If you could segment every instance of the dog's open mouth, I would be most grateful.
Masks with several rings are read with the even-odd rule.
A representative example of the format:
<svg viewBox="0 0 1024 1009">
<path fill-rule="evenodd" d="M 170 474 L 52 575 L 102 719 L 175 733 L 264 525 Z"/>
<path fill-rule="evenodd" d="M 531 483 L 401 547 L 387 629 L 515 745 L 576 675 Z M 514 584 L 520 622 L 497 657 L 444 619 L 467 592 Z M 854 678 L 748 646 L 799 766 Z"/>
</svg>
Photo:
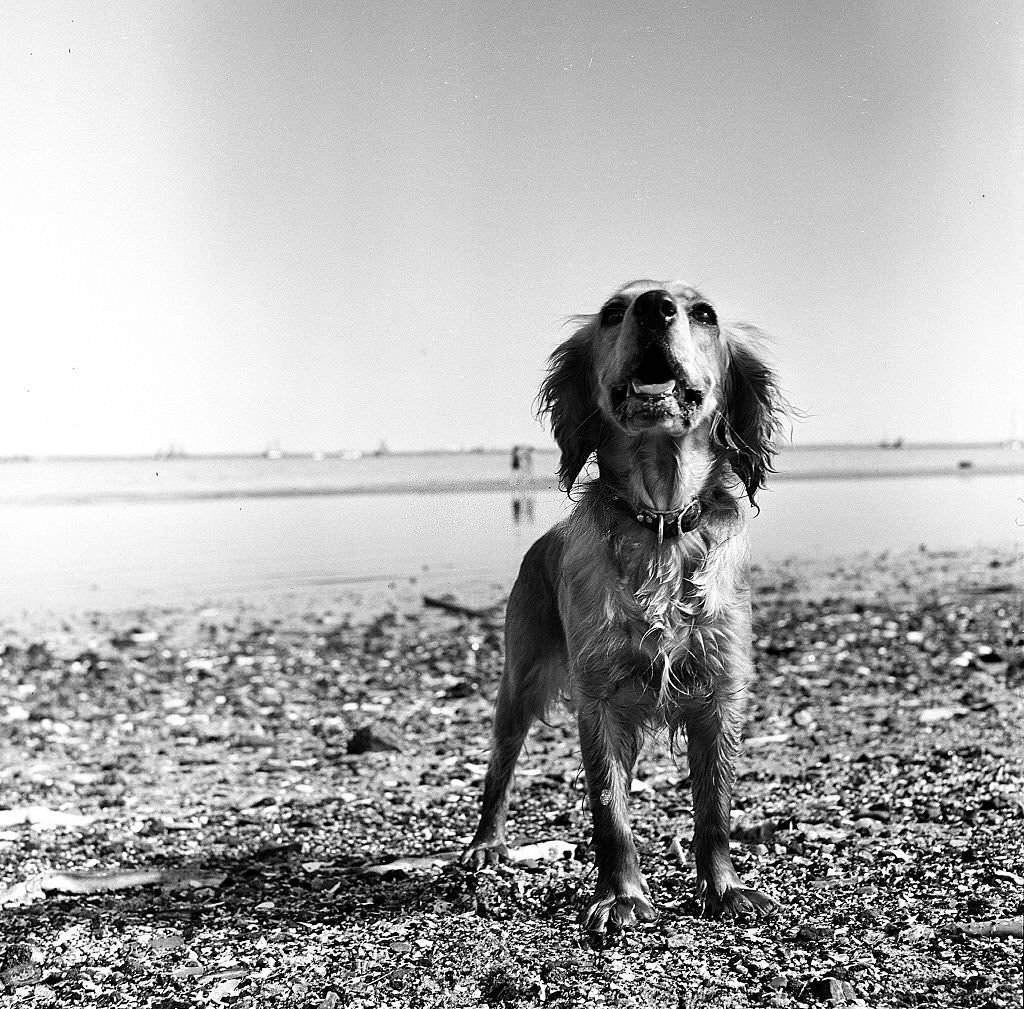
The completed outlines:
<svg viewBox="0 0 1024 1009">
<path fill-rule="evenodd" d="M 626 385 L 613 388 L 611 396 L 613 409 L 620 420 L 628 422 L 655 423 L 676 417 L 688 424 L 694 420 L 704 401 L 705 395 L 703 391 L 689 386 L 684 382 L 675 378 L 669 378 L 659 381 L 651 381 L 633 376 Z"/>
<path fill-rule="evenodd" d="M 644 428 L 662 426 L 674 427 L 680 425 L 688 428 L 695 425 L 705 398 L 705 391 L 690 385 L 687 381 L 682 367 L 673 359 L 669 350 L 661 341 L 652 341 L 644 347 L 631 366 L 624 381 L 610 390 L 611 405 L 617 420 L 628 428 Z"/>
</svg>

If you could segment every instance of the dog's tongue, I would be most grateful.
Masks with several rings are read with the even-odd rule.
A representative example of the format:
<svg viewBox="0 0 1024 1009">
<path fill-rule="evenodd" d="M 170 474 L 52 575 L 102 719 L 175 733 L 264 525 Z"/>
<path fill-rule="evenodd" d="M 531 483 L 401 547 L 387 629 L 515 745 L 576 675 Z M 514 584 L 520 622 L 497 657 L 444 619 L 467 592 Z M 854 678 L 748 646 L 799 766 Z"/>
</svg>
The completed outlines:
<svg viewBox="0 0 1024 1009">
<path fill-rule="evenodd" d="M 633 378 L 632 383 L 633 391 L 639 394 L 649 396 L 659 396 L 671 392 L 675 389 L 676 383 L 675 379 L 660 383 L 644 384 Z"/>
</svg>

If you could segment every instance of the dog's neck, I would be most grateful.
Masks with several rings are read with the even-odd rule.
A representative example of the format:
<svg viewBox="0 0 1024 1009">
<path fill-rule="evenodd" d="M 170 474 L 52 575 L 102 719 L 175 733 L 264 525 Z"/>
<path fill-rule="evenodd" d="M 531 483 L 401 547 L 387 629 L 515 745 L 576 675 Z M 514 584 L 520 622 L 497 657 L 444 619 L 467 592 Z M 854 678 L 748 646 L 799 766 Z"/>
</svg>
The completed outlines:
<svg viewBox="0 0 1024 1009">
<path fill-rule="evenodd" d="M 651 433 L 630 437 L 623 435 L 610 439 L 596 451 L 601 482 L 634 507 L 655 512 L 671 512 L 684 510 L 699 496 L 713 472 L 715 464 L 706 432 L 697 430 L 679 439 Z"/>
</svg>

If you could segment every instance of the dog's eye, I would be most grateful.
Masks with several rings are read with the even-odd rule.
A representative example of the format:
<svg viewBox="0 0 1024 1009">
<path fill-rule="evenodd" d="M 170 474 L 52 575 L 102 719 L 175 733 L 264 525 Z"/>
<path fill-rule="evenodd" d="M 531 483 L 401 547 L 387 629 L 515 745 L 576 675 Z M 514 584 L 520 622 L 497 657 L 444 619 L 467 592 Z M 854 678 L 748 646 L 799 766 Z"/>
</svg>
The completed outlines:
<svg viewBox="0 0 1024 1009">
<path fill-rule="evenodd" d="M 625 306 L 618 304 L 612 304 L 606 306 L 602 309 L 600 318 L 602 325 L 617 325 L 622 322 L 625 314 Z"/>
<path fill-rule="evenodd" d="M 690 308 L 689 315 L 691 319 L 699 324 L 707 326 L 713 326 L 717 324 L 717 317 L 713 308 L 708 303 L 697 303 Z"/>
</svg>

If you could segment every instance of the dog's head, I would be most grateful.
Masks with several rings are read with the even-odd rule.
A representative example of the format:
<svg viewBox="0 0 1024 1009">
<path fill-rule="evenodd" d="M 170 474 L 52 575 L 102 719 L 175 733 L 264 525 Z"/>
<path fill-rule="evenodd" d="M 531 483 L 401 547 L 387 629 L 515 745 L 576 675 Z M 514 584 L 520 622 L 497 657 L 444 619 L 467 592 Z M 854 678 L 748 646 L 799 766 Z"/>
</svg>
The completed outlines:
<svg viewBox="0 0 1024 1009">
<path fill-rule="evenodd" d="M 725 355 L 716 311 L 711 304 L 694 290 L 680 283 L 666 284 L 640 280 L 619 290 L 605 303 L 595 319 L 593 336 L 597 398 L 604 417 L 631 436 L 655 429 L 671 436 L 680 436 L 713 414 L 719 396 L 718 379 L 724 372 Z"/>
<path fill-rule="evenodd" d="M 764 360 L 760 334 L 751 327 L 724 328 L 712 303 L 688 284 L 642 280 L 629 283 L 614 293 L 596 315 L 582 318 L 580 328 L 554 352 L 539 396 L 540 410 L 550 412 L 553 432 L 562 454 L 560 473 L 562 485 L 569 490 L 591 454 L 613 435 L 628 438 L 682 438 L 706 426 L 711 445 L 726 454 L 752 502 L 769 471 L 783 405 L 773 373 Z"/>
</svg>

